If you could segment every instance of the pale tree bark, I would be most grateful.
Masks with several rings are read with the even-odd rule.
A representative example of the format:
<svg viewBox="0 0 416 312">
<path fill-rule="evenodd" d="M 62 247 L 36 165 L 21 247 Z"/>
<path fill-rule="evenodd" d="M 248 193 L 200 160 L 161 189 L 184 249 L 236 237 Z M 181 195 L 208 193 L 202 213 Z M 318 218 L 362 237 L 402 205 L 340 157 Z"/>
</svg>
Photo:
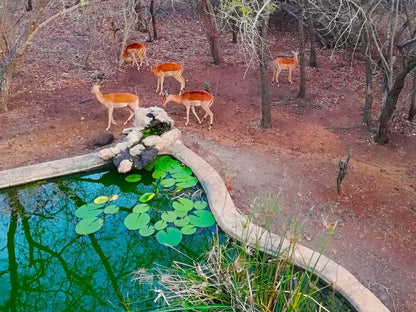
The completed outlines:
<svg viewBox="0 0 416 312">
<path fill-rule="evenodd" d="M 263 17 L 261 21 L 260 32 L 261 36 L 258 49 L 261 81 L 261 99 L 262 115 L 261 124 L 262 128 L 270 128 L 271 126 L 270 96 L 269 93 L 268 67 L 269 61 L 268 53 L 266 52 L 267 48 L 269 14 Z"/>
<path fill-rule="evenodd" d="M 299 11 L 298 22 L 298 42 L 299 48 L 300 70 L 300 77 L 299 92 L 297 96 L 299 98 L 304 99 L 306 95 L 306 84 L 305 59 L 304 36 L 305 38 L 304 31 L 304 21 L 303 23 L 305 6 L 304 0 L 298 0 L 298 7 Z"/>
<path fill-rule="evenodd" d="M 213 8 L 210 0 L 202 0 L 203 8 L 203 14 L 206 31 L 206 33 L 210 47 L 212 57 L 216 66 L 223 62 L 219 50 L 219 37 L 217 25 L 215 19 L 214 9 Z"/>
<path fill-rule="evenodd" d="M 369 39 L 368 32 L 364 31 L 363 36 L 363 51 L 365 63 L 365 75 L 366 79 L 365 96 L 365 101 L 363 111 L 363 124 L 370 126 L 372 122 L 372 114 L 373 94 L 372 67 L 371 52 L 370 54 Z"/>
</svg>

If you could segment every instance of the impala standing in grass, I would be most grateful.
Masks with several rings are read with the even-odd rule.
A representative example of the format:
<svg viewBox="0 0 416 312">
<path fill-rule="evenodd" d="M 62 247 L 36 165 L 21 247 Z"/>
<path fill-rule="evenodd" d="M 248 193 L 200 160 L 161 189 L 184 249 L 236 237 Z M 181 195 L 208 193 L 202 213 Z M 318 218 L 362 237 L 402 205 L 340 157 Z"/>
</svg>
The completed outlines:
<svg viewBox="0 0 416 312">
<path fill-rule="evenodd" d="M 105 94 L 101 94 L 99 85 L 94 85 L 91 92 L 96 96 L 97 100 L 108 108 L 108 125 L 106 131 L 110 130 L 111 123 L 115 125 L 118 124 L 114 121 L 113 114 L 113 108 L 119 108 L 128 107 L 130 111 L 130 115 L 128 119 L 124 123 L 124 125 L 130 121 L 134 115 L 134 109 L 139 107 L 139 96 L 128 93 L 115 93 Z"/>
<path fill-rule="evenodd" d="M 134 42 L 132 43 L 131 43 L 126 46 L 122 55 L 121 65 L 123 65 L 127 58 L 132 58 L 133 66 L 136 65 L 138 70 L 139 70 L 145 60 L 147 67 L 148 65 L 149 67 L 148 62 L 146 55 L 146 49 L 145 45 L 139 42 Z M 137 58 L 140 60 L 140 64 L 138 63 Z"/>
<path fill-rule="evenodd" d="M 186 109 L 186 121 L 185 126 L 187 126 L 189 122 L 189 112 L 191 109 L 200 124 L 202 123 L 207 116 L 210 116 L 210 124 L 208 129 L 210 130 L 212 126 L 213 120 L 213 113 L 210 108 L 214 101 L 214 96 L 207 92 L 203 91 L 189 91 L 179 95 L 171 95 L 164 93 L 161 105 L 164 106 L 169 102 L 173 102 L 184 105 Z M 201 106 L 205 112 L 205 116 L 201 120 L 194 109 L 198 106 Z"/>
<path fill-rule="evenodd" d="M 293 58 L 284 57 L 280 57 L 276 58 L 273 62 L 274 64 L 274 71 L 273 78 L 272 82 L 276 80 L 278 87 L 279 85 L 278 77 L 281 72 L 284 68 L 289 70 L 288 80 L 292 85 L 292 72 L 294 68 L 296 68 L 299 62 L 299 57 L 298 59 L 299 52 L 296 52 L 292 51 L 292 52 L 294 56 Z"/>
<path fill-rule="evenodd" d="M 182 65 L 174 63 L 166 63 L 155 66 L 153 66 L 152 72 L 158 79 L 156 92 L 158 91 L 160 86 L 160 90 L 159 95 L 165 94 L 164 93 L 163 89 L 164 77 L 168 76 L 172 76 L 180 83 L 181 87 L 179 94 L 179 95 L 184 91 L 185 87 L 185 81 L 183 77 L 182 76 L 183 70 L 184 70 Z"/>
</svg>

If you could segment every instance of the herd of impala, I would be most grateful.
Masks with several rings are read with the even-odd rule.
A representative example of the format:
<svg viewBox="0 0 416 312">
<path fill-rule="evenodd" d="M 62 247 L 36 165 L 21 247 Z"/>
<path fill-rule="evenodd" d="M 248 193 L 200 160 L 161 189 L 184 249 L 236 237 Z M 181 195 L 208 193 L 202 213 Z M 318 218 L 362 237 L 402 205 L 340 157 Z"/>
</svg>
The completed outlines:
<svg viewBox="0 0 416 312">
<path fill-rule="evenodd" d="M 214 96 L 205 91 L 190 91 L 184 92 L 185 86 L 185 80 L 182 75 L 184 69 L 182 65 L 174 63 L 165 63 L 152 67 L 152 74 L 157 77 L 157 85 L 156 92 L 163 96 L 161 104 L 163 106 L 170 102 L 173 102 L 184 105 L 186 109 L 186 120 L 185 127 L 189 122 L 189 115 L 190 109 L 200 124 L 201 124 L 208 115 L 210 118 L 209 130 L 211 129 L 213 121 L 213 113 L 210 108 L 214 101 Z M 108 111 L 108 124 L 106 130 L 107 132 L 112 124 L 116 125 L 113 116 L 113 109 L 116 108 L 128 107 L 130 111 L 130 116 L 124 123 L 124 125 L 128 123 L 134 115 L 134 110 L 139 107 L 139 96 L 128 93 L 119 93 L 101 94 L 98 83 L 92 87 L 92 92 L 98 101 L 107 107 Z M 139 71 L 144 62 L 149 66 L 146 54 L 146 49 L 145 45 L 139 42 L 134 42 L 127 45 L 123 52 L 122 56 L 121 65 L 129 58 Z M 285 69 L 289 71 L 288 81 L 292 84 L 292 71 L 299 64 L 298 52 L 293 52 L 293 58 L 283 57 L 276 58 L 273 62 L 274 68 L 273 79 L 279 87 L 278 77 L 281 71 Z M 164 77 L 173 76 L 180 84 L 180 90 L 179 95 L 170 95 L 163 90 Z M 199 105 L 205 112 L 204 116 L 201 120 L 195 110 Z"/>
</svg>

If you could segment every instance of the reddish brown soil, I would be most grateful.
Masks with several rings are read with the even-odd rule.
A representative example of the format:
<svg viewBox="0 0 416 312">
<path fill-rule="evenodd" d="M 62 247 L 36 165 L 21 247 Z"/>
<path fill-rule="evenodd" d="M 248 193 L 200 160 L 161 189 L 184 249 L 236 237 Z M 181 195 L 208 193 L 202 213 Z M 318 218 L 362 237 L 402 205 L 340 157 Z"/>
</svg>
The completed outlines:
<svg viewBox="0 0 416 312">
<path fill-rule="evenodd" d="M 261 112 L 258 69 L 251 67 L 247 70 L 246 64 L 238 52 L 238 46 L 229 42 L 231 35 L 227 34 L 222 44 L 225 61 L 220 67 L 213 65 L 201 24 L 190 18 L 166 19 L 159 24 L 160 40 L 147 44 L 150 63 L 154 65 L 160 62 L 180 62 L 185 68 L 186 90 L 204 89 L 205 82 L 209 82 L 211 93 L 217 98 L 212 108 L 215 115 L 213 130 L 208 131 L 206 123 L 199 126 L 191 113 L 189 127 L 184 127 L 184 107 L 173 103 L 165 107 L 183 134 L 184 143 L 203 157 L 217 169 L 228 185 L 236 205 L 243 213 L 252 214 L 257 221 L 272 220 L 272 230 L 280 233 L 289 220 L 307 220 L 302 235 L 301 243 L 314 248 L 322 242 L 321 232 L 337 221 L 337 228 L 325 252 L 329 256 L 349 270 L 393 311 L 414 311 L 416 304 L 416 172 L 416 125 L 405 121 L 407 103 L 400 102 L 390 145 L 381 146 L 371 140 L 376 129 L 362 126 L 363 86 L 362 61 L 355 59 L 350 66 L 349 56 L 340 51 L 334 53 L 324 50 L 318 52 L 319 69 L 307 68 L 307 101 L 296 100 L 300 72 L 295 69 L 293 86 L 287 82 L 287 72 L 281 73 L 280 86 L 270 85 L 273 125 L 265 130 L 260 127 Z M 89 91 L 94 82 L 79 68 L 75 69 L 82 74 L 75 75 L 69 68 L 76 65 L 61 61 L 53 52 L 46 54 L 43 48 L 46 41 L 58 45 L 60 38 L 57 30 L 52 38 L 44 31 L 19 66 L 12 85 L 9 112 L 0 114 L 0 170 L 91 152 L 94 138 L 105 130 L 107 122 L 107 110 L 95 100 L 77 106 L 78 101 L 92 96 Z M 140 96 L 142 106 L 158 105 L 162 99 L 155 93 L 156 79 L 149 71 L 128 67 L 110 76 L 103 83 L 102 92 L 132 92 Z M 294 34 L 273 29 L 270 40 L 273 55 L 290 53 L 297 46 Z M 344 160 L 350 149 L 352 156 L 342 188 L 342 194 L 338 196 L 335 185 L 340 157 Z M 280 196 L 279 213 L 271 212 L 253 200 L 271 194 Z M 126 109 L 115 111 L 115 119 L 120 123 L 110 130 L 118 140 L 122 139 L 122 121 L 129 115 Z M 168 77 L 164 86 L 172 93 L 179 92 L 179 83 Z M 110 52 L 108 58 L 114 69 L 117 63 Z M 145 41 L 145 35 L 137 33 L 135 39 Z M 379 110 L 376 98 L 375 119 Z"/>
</svg>

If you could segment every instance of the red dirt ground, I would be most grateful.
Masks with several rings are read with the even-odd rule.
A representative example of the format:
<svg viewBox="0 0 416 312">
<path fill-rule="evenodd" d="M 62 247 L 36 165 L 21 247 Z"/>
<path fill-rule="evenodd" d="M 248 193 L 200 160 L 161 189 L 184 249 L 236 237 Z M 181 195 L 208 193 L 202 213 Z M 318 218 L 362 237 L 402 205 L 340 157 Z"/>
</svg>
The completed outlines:
<svg viewBox="0 0 416 312">
<path fill-rule="evenodd" d="M 416 179 L 415 175 L 416 125 L 405 121 L 407 103 L 400 102 L 390 145 L 376 145 L 371 138 L 377 128 L 368 129 L 361 124 L 364 83 L 361 60 L 357 59 L 350 65 L 349 56 L 338 50 L 331 57 L 331 51 L 323 50 L 318 52 L 319 69 L 307 68 L 307 101 L 296 100 L 299 78 L 298 69 L 294 73 L 294 85 L 287 83 L 287 71 L 280 75 L 281 86 L 270 85 L 273 126 L 266 130 L 260 128 L 261 113 L 258 69 L 252 67 L 248 69 L 236 45 L 230 44 L 231 34 L 223 38 L 222 47 L 225 62 L 219 66 L 213 66 L 202 25 L 191 18 L 167 19 L 159 23 L 160 40 L 147 44 L 150 64 L 154 65 L 161 62 L 180 62 L 185 68 L 186 90 L 203 89 L 207 81 L 216 100 L 212 108 L 215 115 L 213 129 L 209 132 L 207 123 L 199 125 L 191 113 L 189 126 L 184 127 L 184 107 L 171 103 L 165 108 L 183 134 L 183 142 L 213 165 L 226 181 L 236 205 L 243 213 L 250 214 L 260 223 L 265 219 L 272 220 L 272 230 L 280 233 L 289 220 L 304 220 L 309 212 L 300 243 L 315 248 L 322 243 L 321 233 L 337 221 L 337 229 L 324 253 L 352 272 L 364 285 L 374 292 L 391 311 L 414 311 L 416 304 Z M 0 170 L 92 152 L 94 139 L 106 129 L 107 110 L 95 100 L 81 105 L 75 103 L 91 96 L 90 89 L 94 82 L 77 66 L 63 61 L 51 51 L 48 55 L 43 49 L 45 42 L 54 43 L 58 52 L 61 38 L 57 29 L 51 39 L 46 31 L 36 40 L 20 65 L 13 81 L 9 112 L 0 114 Z M 139 95 L 142 107 L 159 105 L 161 98 L 155 92 L 157 79 L 148 71 L 129 67 L 108 76 L 101 88 L 103 93 L 116 92 L 131 92 Z M 270 37 L 272 55 L 288 54 L 297 47 L 294 34 L 273 28 Z M 335 185 L 340 157 L 344 160 L 350 149 L 352 156 L 342 188 L 342 194 L 338 196 Z M 122 122 L 128 115 L 127 110 L 122 109 L 115 112 L 115 119 L 120 123 L 110 130 L 118 140 L 122 139 Z M 275 213 L 261 206 L 261 198 L 279 195 L 279 212 Z M 168 77 L 164 86 L 172 93 L 179 92 L 179 83 Z M 110 52 L 108 58 L 114 69 L 117 63 Z M 146 38 L 143 33 L 133 38 L 144 42 Z M 376 99 L 375 115 L 379 112 Z"/>
</svg>

